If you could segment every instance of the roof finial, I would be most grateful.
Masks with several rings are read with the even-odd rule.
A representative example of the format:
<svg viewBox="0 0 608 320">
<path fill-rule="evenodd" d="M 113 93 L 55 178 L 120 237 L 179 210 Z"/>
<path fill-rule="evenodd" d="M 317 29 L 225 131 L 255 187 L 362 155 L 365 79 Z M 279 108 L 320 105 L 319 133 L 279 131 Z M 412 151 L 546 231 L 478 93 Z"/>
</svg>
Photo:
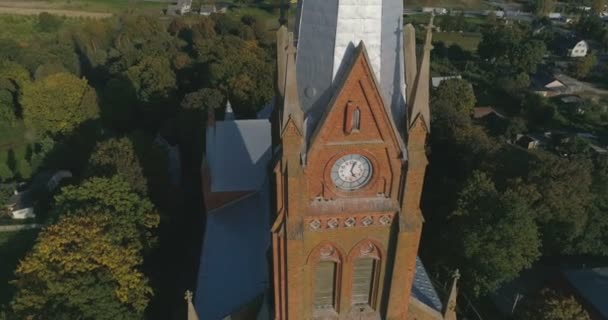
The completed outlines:
<svg viewBox="0 0 608 320">
<path fill-rule="evenodd" d="M 199 320 L 199 319 L 193 304 L 192 303 L 193 293 L 189 290 L 188 289 L 185 293 L 185 297 L 184 298 L 187 302 L 187 309 L 188 307 L 187 318 L 189 320 Z"/>
<path fill-rule="evenodd" d="M 415 29 L 412 24 L 407 24 L 404 28 L 404 32 L 403 34 L 404 38 L 403 43 L 404 47 L 405 63 L 405 72 L 406 94 L 406 100 L 408 105 L 411 106 L 413 97 L 413 91 L 417 74 L 417 67 Z"/>
<path fill-rule="evenodd" d="M 458 281 L 461 275 L 458 269 L 456 269 L 452 276 L 453 280 L 452 286 L 450 292 L 448 299 L 445 305 L 444 316 L 444 320 L 457 320 L 456 309 L 457 304 L 458 286 Z"/>
</svg>

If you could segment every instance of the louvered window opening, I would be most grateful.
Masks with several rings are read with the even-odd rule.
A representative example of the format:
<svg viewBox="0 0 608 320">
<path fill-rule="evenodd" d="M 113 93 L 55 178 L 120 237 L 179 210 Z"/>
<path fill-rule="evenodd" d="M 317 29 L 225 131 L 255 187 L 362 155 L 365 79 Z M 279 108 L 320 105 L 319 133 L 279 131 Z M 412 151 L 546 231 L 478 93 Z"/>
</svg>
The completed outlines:
<svg viewBox="0 0 608 320">
<path fill-rule="evenodd" d="M 360 258 L 355 260 L 353 271 L 352 304 L 354 306 L 372 305 L 370 300 L 373 287 L 373 281 L 376 263 L 374 259 L 368 258 Z"/>
<path fill-rule="evenodd" d="M 315 309 L 319 310 L 334 309 L 334 305 L 336 290 L 336 273 L 337 265 L 335 262 L 327 261 L 322 261 L 318 263 L 316 269 L 314 295 L 314 305 Z"/>
</svg>

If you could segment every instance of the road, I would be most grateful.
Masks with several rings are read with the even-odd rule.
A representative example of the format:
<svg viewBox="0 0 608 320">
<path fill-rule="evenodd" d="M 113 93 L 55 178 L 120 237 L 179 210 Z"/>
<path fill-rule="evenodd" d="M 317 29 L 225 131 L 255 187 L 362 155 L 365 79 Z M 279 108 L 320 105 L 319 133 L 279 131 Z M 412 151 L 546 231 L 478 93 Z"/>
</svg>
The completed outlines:
<svg viewBox="0 0 608 320">
<path fill-rule="evenodd" d="M 508 20 L 527 22 L 530 22 L 534 20 L 534 16 L 532 13 L 515 10 L 506 10 L 504 18 Z M 466 17 L 475 17 L 486 16 L 488 10 L 463 10 L 465 11 L 457 10 L 450 11 L 455 14 L 460 14 L 462 11 Z M 425 14 L 425 12 L 422 12 L 421 9 L 416 9 L 406 8 L 403 13 L 404 15 L 408 15 Z"/>
<path fill-rule="evenodd" d="M 4 6 L 5 2 L 0 2 L 0 14 L 32 15 L 37 15 L 43 12 L 45 12 L 56 15 L 70 17 L 83 17 L 99 19 L 111 17 L 113 15 L 110 13 L 94 12 L 89 11 L 69 10 L 58 9 L 44 8 L 36 8 L 12 6 Z"/>
</svg>

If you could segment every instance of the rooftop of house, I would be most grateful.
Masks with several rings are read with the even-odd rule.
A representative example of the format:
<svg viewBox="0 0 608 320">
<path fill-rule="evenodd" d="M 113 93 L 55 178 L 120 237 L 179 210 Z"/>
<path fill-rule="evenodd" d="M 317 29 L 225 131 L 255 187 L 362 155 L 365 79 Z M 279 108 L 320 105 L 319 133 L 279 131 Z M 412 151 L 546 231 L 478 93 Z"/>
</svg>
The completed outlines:
<svg viewBox="0 0 608 320">
<path fill-rule="evenodd" d="M 228 116 L 226 121 L 217 121 L 214 125 L 207 128 L 206 143 L 206 158 L 211 177 L 211 192 L 246 191 L 259 191 L 268 172 L 268 162 L 271 156 L 271 125 L 269 119 L 236 120 Z"/>
</svg>

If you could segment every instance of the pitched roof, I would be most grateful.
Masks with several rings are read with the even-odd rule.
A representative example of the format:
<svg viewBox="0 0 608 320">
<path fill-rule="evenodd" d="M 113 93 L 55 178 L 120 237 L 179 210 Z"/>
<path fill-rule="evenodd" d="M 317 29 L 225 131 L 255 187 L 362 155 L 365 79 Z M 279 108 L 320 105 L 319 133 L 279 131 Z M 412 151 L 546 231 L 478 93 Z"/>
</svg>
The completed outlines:
<svg viewBox="0 0 608 320">
<path fill-rule="evenodd" d="M 608 318 L 608 305 L 606 297 L 606 293 L 608 292 L 608 267 L 599 268 L 576 270 L 563 270 L 562 272 L 566 278 L 576 290 L 579 296 L 584 299 L 589 304 L 599 313 L 605 318 Z"/>
<path fill-rule="evenodd" d="M 263 186 L 259 191 L 248 197 L 211 211 L 207 216 L 206 228 L 200 261 L 195 298 L 195 306 L 200 319 L 220 320 L 244 306 L 266 291 L 269 285 L 269 278 L 267 260 L 267 251 L 270 245 L 270 187 L 266 178 Z"/>
<path fill-rule="evenodd" d="M 442 303 L 430 279 L 422 262 L 418 256 L 416 259 L 416 267 L 413 285 L 412 288 L 412 297 L 423 303 L 429 307 L 439 312 L 442 312 Z"/>
<path fill-rule="evenodd" d="M 206 145 L 206 155 L 211 177 L 211 192 L 244 191 L 255 191 L 260 189 L 264 180 L 268 173 L 268 165 L 271 155 L 271 125 L 268 119 L 251 120 L 219 121 L 213 126 L 207 128 Z"/>
</svg>

